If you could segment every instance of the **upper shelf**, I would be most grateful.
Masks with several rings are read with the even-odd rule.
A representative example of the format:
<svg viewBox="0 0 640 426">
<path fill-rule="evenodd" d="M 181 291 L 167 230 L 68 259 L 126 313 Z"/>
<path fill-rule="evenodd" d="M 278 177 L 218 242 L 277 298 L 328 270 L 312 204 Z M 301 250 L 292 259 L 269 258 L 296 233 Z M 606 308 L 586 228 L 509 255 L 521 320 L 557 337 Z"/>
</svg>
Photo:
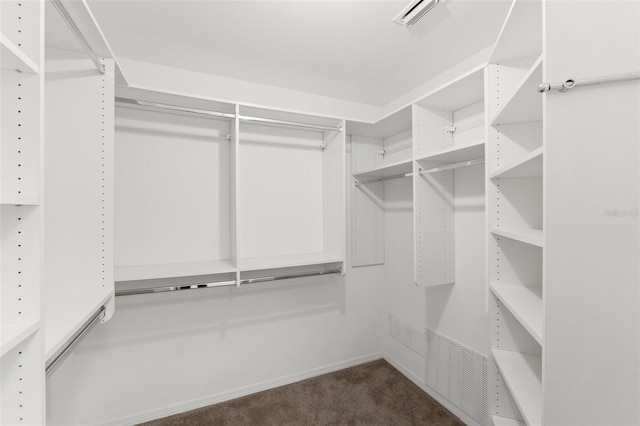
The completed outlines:
<svg viewBox="0 0 640 426">
<path fill-rule="evenodd" d="M 490 175 L 490 179 L 509 178 L 542 177 L 543 171 L 543 166 L 542 162 L 543 158 L 543 147 L 539 147 L 525 156 L 524 158 L 518 161 L 501 168 Z"/>
<path fill-rule="evenodd" d="M 484 158 L 485 156 L 485 145 L 484 141 L 482 141 L 460 146 L 456 146 L 438 151 L 433 153 L 416 159 L 422 167 L 434 167 L 452 164 Z"/>
<path fill-rule="evenodd" d="M 318 265 L 343 262 L 343 257 L 322 252 L 318 253 L 296 254 L 290 255 L 272 256 L 248 258 L 242 258 L 238 260 L 239 271 L 244 272 L 262 270 L 283 268 L 305 266 Z"/>
<path fill-rule="evenodd" d="M 490 286 L 491 291 L 495 294 L 516 318 L 541 346 L 543 343 L 543 309 L 541 288 L 537 287 L 529 287 L 517 285 L 499 284 L 492 283 Z"/>
<path fill-rule="evenodd" d="M 455 111 L 478 102 L 484 99 L 484 68 L 479 68 L 435 90 L 416 103 L 425 107 L 430 107 L 439 108 L 450 111 Z"/>
<path fill-rule="evenodd" d="M 374 182 L 380 179 L 406 174 L 412 172 L 412 160 L 405 160 L 403 161 L 397 162 L 377 167 L 353 174 L 353 176 L 359 183 Z"/>
<path fill-rule="evenodd" d="M 30 58 L 17 46 L 3 34 L 0 33 L 1 61 L 1 65 L 3 69 L 16 70 L 20 72 L 32 73 L 37 74 L 39 71 L 39 65 Z"/>
<path fill-rule="evenodd" d="M 516 352 L 494 349 L 492 353 L 495 361 L 523 417 L 528 425 L 533 426 L 542 424 L 542 409 L 541 356 Z"/>
<path fill-rule="evenodd" d="M 517 85 L 510 98 L 504 102 L 491 121 L 492 126 L 514 123 L 538 121 L 542 120 L 542 95 L 536 90 L 542 79 L 542 55 L 534 63 L 524 76 L 521 82 Z"/>
</svg>

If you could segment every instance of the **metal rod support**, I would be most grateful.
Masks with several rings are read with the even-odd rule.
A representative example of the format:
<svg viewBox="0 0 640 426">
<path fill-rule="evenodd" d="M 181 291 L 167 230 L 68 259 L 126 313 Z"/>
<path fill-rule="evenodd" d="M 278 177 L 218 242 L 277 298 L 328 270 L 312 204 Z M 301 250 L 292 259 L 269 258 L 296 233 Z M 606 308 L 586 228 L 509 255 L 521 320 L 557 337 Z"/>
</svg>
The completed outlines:
<svg viewBox="0 0 640 426">
<path fill-rule="evenodd" d="M 554 90 L 561 92 L 565 92 L 576 87 L 596 85 L 628 81 L 636 80 L 640 79 L 640 72 L 635 72 L 633 73 L 629 73 L 614 75 L 579 80 L 569 79 L 563 82 L 551 83 L 543 83 L 538 86 L 538 93 L 545 93 Z"/>
<path fill-rule="evenodd" d="M 105 306 L 101 306 L 96 313 L 93 314 L 73 336 L 69 339 L 65 345 L 54 354 L 46 364 L 45 371 L 47 375 L 54 371 L 57 366 L 71 353 L 80 342 L 85 335 L 89 333 L 93 328 L 104 317 L 106 309 Z"/>
<path fill-rule="evenodd" d="M 483 158 L 482 159 L 478 159 L 461 162 L 429 169 L 421 170 L 420 175 L 428 174 L 438 172 L 449 170 L 457 169 L 457 168 L 483 164 L 486 162 Z"/>
<path fill-rule="evenodd" d="M 105 65 L 100 60 L 68 12 L 61 0 L 51 0 L 51 2 L 57 10 L 65 22 L 71 30 L 84 50 L 93 62 L 100 73 L 105 74 L 106 70 Z"/>
</svg>

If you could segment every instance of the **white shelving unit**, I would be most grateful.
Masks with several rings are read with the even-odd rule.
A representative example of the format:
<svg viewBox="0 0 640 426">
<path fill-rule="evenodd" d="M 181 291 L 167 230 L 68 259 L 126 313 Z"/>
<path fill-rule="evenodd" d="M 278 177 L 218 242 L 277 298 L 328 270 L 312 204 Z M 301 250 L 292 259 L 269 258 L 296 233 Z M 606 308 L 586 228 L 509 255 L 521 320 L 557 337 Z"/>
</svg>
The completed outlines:
<svg viewBox="0 0 640 426">
<path fill-rule="evenodd" d="M 473 173 L 479 173 L 478 180 L 484 177 L 485 142 L 484 69 L 479 69 L 457 79 L 430 94 L 413 106 L 414 132 L 414 197 L 415 201 L 414 216 L 415 237 L 414 242 L 415 269 L 414 278 L 417 286 L 430 286 L 455 283 L 456 250 L 455 246 L 456 176 L 458 168 L 472 166 Z"/>
<path fill-rule="evenodd" d="M 116 162 L 117 211 L 116 216 L 116 280 L 122 288 L 136 287 L 138 281 L 147 281 L 144 286 L 168 279 L 177 282 L 241 281 L 246 273 L 255 279 L 261 271 L 280 270 L 284 275 L 295 270 L 327 265 L 344 270 L 344 123 L 339 120 L 237 105 L 184 96 L 127 88 L 119 90 L 116 114 L 116 142 L 118 146 Z"/>
<path fill-rule="evenodd" d="M 44 366 L 41 303 L 42 283 L 42 245 L 41 164 L 43 144 L 43 91 L 44 79 L 41 72 L 43 60 L 43 31 L 41 26 L 44 10 L 42 2 L 2 1 L 0 5 L 0 103 L 0 247 L 0 357 L 0 424 L 44 425 Z"/>
<path fill-rule="evenodd" d="M 488 77 L 487 175 L 488 227 L 488 281 L 490 324 L 490 340 L 493 361 L 490 365 L 489 384 L 489 407 L 494 425 L 526 424 L 530 426 L 543 424 L 542 400 L 543 396 L 542 361 L 544 350 L 544 300 L 543 281 L 545 236 L 544 231 L 544 150 L 542 134 L 542 97 L 536 90 L 542 79 L 542 2 L 514 0 L 493 52 L 487 69 Z"/>
<path fill-rule="evenodd" d="M 351 148 L 351 164 L 353 188 L 351 192 L 352 202 L 352 261 L 354 266 L 385 264 L 385 182 L 392 180 L 403 179 L 410 183 L 413 170 L 413 159 L 412 150 L 413 142 L 412 109 L 407 107 L 373 124 L 356 129 L 350 134 Z"/>
</svg>

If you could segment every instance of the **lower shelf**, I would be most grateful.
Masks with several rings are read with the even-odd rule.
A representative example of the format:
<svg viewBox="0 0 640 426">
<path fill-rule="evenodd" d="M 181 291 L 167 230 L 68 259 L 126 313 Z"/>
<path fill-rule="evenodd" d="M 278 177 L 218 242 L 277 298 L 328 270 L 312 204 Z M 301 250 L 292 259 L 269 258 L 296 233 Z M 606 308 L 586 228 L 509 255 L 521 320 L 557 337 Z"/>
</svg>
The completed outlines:
<svg viewBox="0 0 640 426">
<path fill-rule="evenodd" d="M 3 356 L 21 343 L 37 331 L 40 327 L 40 321 L 30 321 L 32 322 L 19 323 L 3 324 L 1 327 L 1 343 L 0 356 Z"/>
<path fill-rule="evenodd" d="M 495 416 L 492 416 L 493 424 L 495 426 L 526 426 L 526 423 L 518 420 L 503 417 L 497 416 L 493 415 Z"/>
<path fill-rule="evenodd" d="M 541 356 L 503 350 L 493 349 L 492 353 L 499 370 L 526 422 L 530 426 L 542 425 L 542 402 L 541 365 Z"/>
<path fill-rule="evenodd" d="M 333 263 L 338 263 L 343 261 L 343 257 L 321 252 L 317 253 L 295 254 L 291 255 L 273 256 L 246 258 L 241 258 L 238 262 L 238 268 L 241 272 L 294 267 L 326 264 Z"/>
<path fill-rule="evenodd" d="M 177 277 L 184 277 L 206 275 L 212 275 L 226 273 L 233 273 L 237 271 L 230 260 L 219 260 L 215 261 L 192 262 L 148 265 L 116 266 L 115 271 L 115 280 L 116 282 Z"/>
</svg>

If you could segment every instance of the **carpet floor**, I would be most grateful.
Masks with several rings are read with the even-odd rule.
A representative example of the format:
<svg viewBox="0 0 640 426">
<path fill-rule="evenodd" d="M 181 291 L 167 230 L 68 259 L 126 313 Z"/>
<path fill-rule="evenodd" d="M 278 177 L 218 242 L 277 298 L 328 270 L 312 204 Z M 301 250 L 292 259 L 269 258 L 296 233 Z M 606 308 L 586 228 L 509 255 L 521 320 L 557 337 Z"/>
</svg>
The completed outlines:
<svg viewBox="0 0 640 426">
<path fill-rule="evenodd" d="M 347 369 L 195 410 L 146 423 L 145 426 L 218 425 L 223 426 L 312 425 L 409 425 L 460 426 L 465 425 L 461 421 L 384 360 L 380 360 Z"/>
</svg>

